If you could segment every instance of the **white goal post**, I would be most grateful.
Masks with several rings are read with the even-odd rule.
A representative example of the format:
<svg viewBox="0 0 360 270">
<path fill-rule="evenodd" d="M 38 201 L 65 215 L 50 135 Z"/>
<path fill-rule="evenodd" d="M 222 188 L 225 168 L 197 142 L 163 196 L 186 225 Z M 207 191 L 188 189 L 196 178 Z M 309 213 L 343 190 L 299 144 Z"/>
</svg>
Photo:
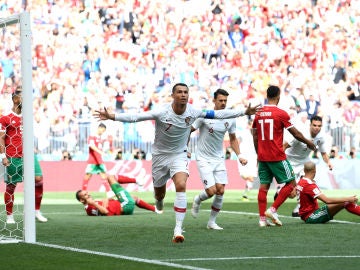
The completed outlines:
<svg viewBox="0 0 360 270">
<path fill-rule="evenodd" d="M 21 66 L 22 98 L 23 136 L 23 166 L 24 188 L 24 211 L 23 237 L 25 242 L 30 243 L 36 243 L 35 203 L 35 198 L 34 159 L 34 142 L 33 119 L 33 103 L 32 74 L 32 59 L 31 40 L 32 42 L 30 15 L 27 11 L 19 14 L 10 16 L 6 18 L 0 18 L 0 28 L 5 28 L 8 26 L 15 24 L 20 24 L 20 44 Z"/>
</svg>

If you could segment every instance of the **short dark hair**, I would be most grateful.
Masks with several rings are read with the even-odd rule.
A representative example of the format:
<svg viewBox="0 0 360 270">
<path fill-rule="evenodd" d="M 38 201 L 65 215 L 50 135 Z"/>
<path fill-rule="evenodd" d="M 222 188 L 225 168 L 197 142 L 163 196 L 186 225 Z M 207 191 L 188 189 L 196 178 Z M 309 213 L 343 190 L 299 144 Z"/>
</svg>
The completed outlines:
<svg viewBox="0 0 360 270">
<path fill-rule="evenodd" d="M 77 200 L 80 202 L 80 196 L 79 195 L 82 190 L 78 190 L 75 195 Z"/>
<path fill-rule="evenodd" d="M 104 123 L 100 123 L 98 127 L 101 128 L 99 127 L 106 129 L 106 125 Z"/>
<path fill-rule="evenodd" d="M 188 88 L 188 85 L 184 83 L 177 83 L 173 86 L 172 91 L 172 93 L 174 93 L 176 89 L 177 86 L 183 86 L 187 88 Z"/>
<path fill-rule="evenodd" d="M 218 95 L 229 96 L 229 93 L 225 90 L 220 88 L 218 89 L 214 92 L 214 99 L 216 99 Z"/>
<path fill-rule="evenodd" d="M 322 117 L 317 115 L 315 115 L 311 117 L 310 122 L 312 123 L 314 121 L 318 121 L 322 122 Z"/>
<path fill-rule="evenodd" d="M 267 97 L 271 99 L 272 98 L 274 98 L 278 96 L 280 92 L 280 88 L 278 86 L 270 85 L 267 90 Z"/>
<path fill-rule="evenodd" d="M 16 89 L 12 94 L 12 98 L 14 98 L 14 97 L 22 95 L 22 92 L 21 87 L 20 89 Z"/>
</svg>

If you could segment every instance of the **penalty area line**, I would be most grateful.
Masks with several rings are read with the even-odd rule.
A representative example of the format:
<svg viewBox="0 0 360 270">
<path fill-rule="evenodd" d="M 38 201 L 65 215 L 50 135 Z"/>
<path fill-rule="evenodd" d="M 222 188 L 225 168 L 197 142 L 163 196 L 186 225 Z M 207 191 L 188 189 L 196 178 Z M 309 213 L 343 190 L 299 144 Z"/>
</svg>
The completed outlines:
<svg viewBox="0 0 360 270">
<path fill-rule="evenodd" d="M 183 269 L 198 270 L 211 270 L 213 269 L 206 268 L 202 268 L 184 265 L 169 262 L 157 260 L 144 259 L 140 258 L 127 256 L 123 255 L 108 253 L 95 251 L 84 249 L 69 247 L 52 244 L 50 244 L 37 242 L 35 243 L 31 243 L 40 246 L 58 249 L 62 250 L 75 252 L 87 254 L 114 258 L 118 259 L 122 259 L 131 261 L 151 264 L 167 266 L 177 268 Z"/>
</svg>

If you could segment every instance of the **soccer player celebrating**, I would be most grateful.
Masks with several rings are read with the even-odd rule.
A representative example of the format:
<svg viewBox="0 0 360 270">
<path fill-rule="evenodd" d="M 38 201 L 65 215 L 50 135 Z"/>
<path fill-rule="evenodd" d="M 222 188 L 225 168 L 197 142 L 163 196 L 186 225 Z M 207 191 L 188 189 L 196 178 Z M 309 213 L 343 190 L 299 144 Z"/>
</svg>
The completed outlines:
<svg viewBox="0 0 360 270">
<path fill-rule="evenodd" d="M 228 182 L 223 149 L 223 140 L 226 132 L 229 132 L 230 145 L 239 159 L 239 161 L 242 165 L 246 165 L 247 161 L 244 157 L 240 155 L 240 150 L 238 141 L 235 134 L 236 128 L 236 119 L 207 119 L 199 118 L 193 123 L 191 131 L 199 129 L 200 134 L 196 151 L 196 160 L 201 180 L 205 189 L 199 194 L 194 197 L 192 208 L 192 215 L 195 219 L 198 215 L 201 202 L 211 198 L 215 195 L 211 208 L 210 216 L 207 226 L 208 229 L 221 230 L 224 229 L 216 224 L 216 218 L 222 208 L 225 186 Z M 226 108 L 228 92 L 222 89 L 217 89 L 214 94 L 214 110 L 221 110 Z"/>
<path fill-rule="evenodd" d="M 289 196 L 296 184 L 294 171 L 286 157 L 283 147 L 283 143 L 284 129 L 286 129 L 298 140 L 306 144 L 310 149 L 315 150 L 317 146 L 310 140 L 306 139 L 302 133 L 291 124 L 290 117 L 287 112 L 277 107 L 280 97 L 280 89 L 276 86 L 269 86 L 267 90 L 267 96 L 268 104 L 265 104 L 261 112 L 256 113 L 252 128 L 254 146 L 258 156 L 258 175 L 260 182 L 258 194 L 258 204 L 260 220 L 258 224 L 262 227 L 270 225 L 266 218 L 270 217 L 275 225 L 282 226 L 282 222 L 278 218 L 277 210 Z M 273 179 L 274 177 L 279 185 L 285 183 L 284 187 L 280 190 L 279 194 L 270 208 L 266 210 L 267 204 L 267 194 Z"/>
<path fill-rule="evenodd" d="M 245 112 L 241 110 L 202 110 L 194 108 L 191 104 L 188 104 L 189 96 L 189 89 L 187 85 L 182 83 L 176 83 L 172 89 L 173 102 L 165 104 L 154 110 L 138 113 L 130 113 L 110 114 L 106 109 L 95 111 L 94 116 L 101 120 L 109 119 L 124 122 L 132 122 L 148 120 L 155 120 L 155 134 L 152 157 L 152 171 L 155 201 L 157 209 L 162 211 L 166 192 L 166 183 L 171 178 L 174 182 L 176 193 L 174 204 L 175 218 L 176 222 L 173 237 L 173 242 L 180 243 L 184 241 L 183 231 L 182 227 L 185 216 L 187 204 L 186 191 L 186 183 L 189 174 L 188 165 L 187 148 L 188 138 L 191 130 L 191 126 L 197 118 L 214 118 L 221 119 L 238 117 L 245 114 L 250 115 L 255 113 L 258 109 L 259 105 L 254 107 L 249 106 Z"/>
<path fill-rule="evenodd" d="M 4 195 L 4 199 L 7 217 L 6 224 L 15 224 L 13 213 L 13 209 L 14 195 L 17 184 L 23 181 L 23 158 L 22 135 L 22 95 L 21 88 L 18 88 L 12 95 L 12 100 L 13 104 L 12 111 L 7 115 L 2 116 L 0 119 L 0 156 L 3 164 L 6 168 L 7 177 L 5 178 L 6 188 Z M 42 215 L 40 208 L 43 195 L 43 176 L 41 168 L 36 155 L 34 155 L 35 179 L 35 216 L 38 221 L 43 222 L 47 222 L 47 218 Z"/>
<path fill-rule="evenodd" d="M 310 224 L 325 223 L 333 219 L 334 216 L 340 211 L 344 209 L 353 214 L 360 216 L 360 206 L 356 204 L 358 200 L 356 195 L 347 197 L 333 198 L 328 197 L 322 193 L 320 189 L 317 185 L 314 179 L 316 174 L 316 164 L 308 160 L 304 165 L 304 175 L 299 181 L 295 189 L 300 193 L 300 205 L 299 214 L 302 220 Z M 326 204 L 319 207 L 317 199 L 318 199 Z"/>
</svg>

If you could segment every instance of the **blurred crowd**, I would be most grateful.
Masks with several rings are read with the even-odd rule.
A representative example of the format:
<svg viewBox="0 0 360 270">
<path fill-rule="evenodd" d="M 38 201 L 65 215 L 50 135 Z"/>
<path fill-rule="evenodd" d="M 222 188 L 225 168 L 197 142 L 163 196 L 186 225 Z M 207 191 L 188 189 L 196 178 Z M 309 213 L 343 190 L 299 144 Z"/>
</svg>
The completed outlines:
<svg viewBox="0 0 360 270">
<path fill-rule="evenodd" d="M 246 1 L 232 0 L 94 0 L 50 1 L 40 0 L 26 1 L 5 0 L 0 2 L 0 19 L 25 11 L 30 12 L 32 24 L 34 113 L 36 145 L 38 153 L 53 155 L 68 151 L 75 157 L 77 153 L 85 153 L 87 136 L 97 124 L 91 112 L 104 106 L 118 112 L 150 110 L 169 100 L 170 90 L 175 82 L 187 83 L 190 88 L 190 100 L 196 107 L 207 108 L 211 106 L 212 94 L 217 88 L 225 88 L 230 94 L 229 107 L 245 107 L 249 104 L 266 103 L 264 92 L 269 84 L 279 85 L 283 92 L 280 106 L 293 115 L 305 113 L 307 119 L 316 114 L 323 117 L 324 129 L 332 140 L 331 145 L 338 147 L 341 152 L 360 148 L 360 1 L 348 0 L 250 0 Z M 1 93 L 0 114 L 9 109 L 9 97 L 20 80 L 20 28 L 15 26 L 7 26 L 0 34 L 0 85 Z M 149 150 L 153 136 L 153 125 L 149 121 L 136 124 L 111 123 L 107 125 L 108 149 L 116 154 L 119 148 L 130 153 L 135 149 Z M 248 125 L 240 122 L 240 130 Z"/>
</svg>

